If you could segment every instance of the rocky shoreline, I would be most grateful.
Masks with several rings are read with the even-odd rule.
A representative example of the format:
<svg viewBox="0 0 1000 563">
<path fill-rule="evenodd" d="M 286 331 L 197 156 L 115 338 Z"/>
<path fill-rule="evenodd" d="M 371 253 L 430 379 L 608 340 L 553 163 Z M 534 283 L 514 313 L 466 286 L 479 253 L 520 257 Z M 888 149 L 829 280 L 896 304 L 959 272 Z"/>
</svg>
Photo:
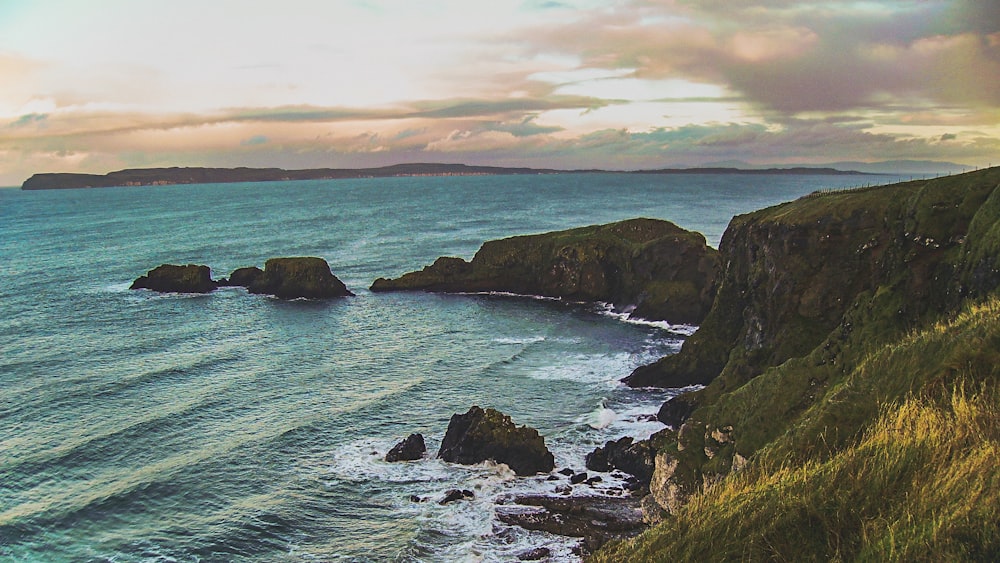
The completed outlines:
<svg viewBox="0 0 1000 563">
<path fill-rule="evenodd" d="M 581 551 L 592 552 L 609 540 L 635 536 L 651 523 L 680 518 L 688 501 L 773 449 L 806 459 L 822 444 L 832 452 L 849 445 L 879 413 L 879 401 L 852 395 L 860 408 L 844 413 L 845 381 L 863 367 L 873 348 L 958 315 L 964 306 L 996 294 L 1000 281 L 1000 168 L 952 177 L 840 192 L 819 194 L 733 218 L 717 251 L 706 246 L 703 238 L 664 221 L 645 219 L 486 242 L 472 260 L 443 257 L 421 271 L 373 282 L 371 291 L 511 292 L 634 305 L 637 317 L 701 325 L 676 354 L 637 369 L 622 381 L 629 386 L 672 388 L 701 386 L 663 403 L 656 417 L 668 427 L 639 443 L 629 438 L 610 441 L 585 457 L 589 470 L 631 473 L 635 481 L 617 498 L 567 495 L 568 487 L 586 485 L 591 476 L 580 470 L 554 474 L 551 457 L 528 465 L 495 442 L 496 437 L 522 433 L 500 413 L 475 408 L 451 421 L 463 423 L 477 454 L 438 454 L 441 459 L 472 464 L 488 459 L 509 464 L 519 476 L 549 472 L 557 487 L 551 495 L 524 495 L 506 499 L 496 513 L 502 522 L 582 538 Z M 924 382 L 868 383 L 884 402 L 903 399 L 907 390 L 951 379 L 961 366 L 947 364 Z M 187 284 L 204 283 L 207 268 L 189 266 L 182 277 Z M 544 439 L 531 429 L 523 429 L 530 439 L 542 440 L 529 457 L 545 456 Z M 465 418 L 490 421 L 479 430 Z M 982 359 L 982 374 L 997 365 Z M 459 490 L 449 502 L 460 502 L 466 495 Z M 972 358 L 982 345 L 961 353 Z M 541 551 L 524 557 L 547 557 Z"/>
</svg>

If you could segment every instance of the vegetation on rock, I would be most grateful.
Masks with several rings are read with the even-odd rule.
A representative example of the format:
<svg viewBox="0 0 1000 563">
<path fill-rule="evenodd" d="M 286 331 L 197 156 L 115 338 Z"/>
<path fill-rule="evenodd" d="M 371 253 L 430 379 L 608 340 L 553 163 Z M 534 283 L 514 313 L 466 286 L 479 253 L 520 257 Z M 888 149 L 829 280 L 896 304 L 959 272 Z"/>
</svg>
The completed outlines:
<svg viewBox="0 0 1000 563">
<path fill-rule="evenodd" d="M 208 266 L 191 264 L 185 265 L 178 265 L 164 264 L 151 270 L 147 274 L 136 279 L 129 289 L 146 289 L 166 293 L 207 293 L 216 289 L 219 285 L 211 279 L 211 271 Z"/>
<path fill-rule="evenodd" d="M 849 191 L 818 194 L 733 219 L 720 247 L 724 264 L 714 305 L 699 331 L 685 343 L 680 353 L 630 375 L 630 384 L 682 385 L 698 382 L 708 386 L 669 402 L 660 413 L 676 426 L 675 438 L 659 442 L 651 490 L 657 504 L 671 514 L 664 522 L 637 539 L 608 548 L 594 560 L 692 560 L 710 553 L 713 560 L 759 559 L 826 560 L 996 560 L 1000 555 L 1000 481 L 994 468 L 1000 460 L 1000 393 L 996 392 L 1000 370 L 1000 168 L 950 177 Z"/>
<path fill-rule="evenodd" d="M 290 258 L 273 258 L 266 261 L 263 273 L 253 278 L 248 288 L 250 293 L 273 295 L 283 299 L 306 298 L 327 298 L 353 295 L 339 279 L 333 275 L 327 262 L 321 258 L 311 257 L 292 257 Z"/>
<path fill-rule="evenodd" d="M 637 317 L 683 323 L 698 323 L 705 317 L 714 296 L 714 280 L 718 265 L 718 252 L 707 246 L 703 235 L 685 230 L 667 221 L 648 219 L 634 219 L 615 223 L 534 235 L 520 236 L 486 242 L 469 263 L 460 258 L 442 257 L 421 271 L 411 272 L 393 280 L 380 278 L 371 285 L 372 291 L 422 290 L 445 292 L 476 292 L 499 291 L 519 294 L 548 296 L 580 301 L 602 301 L 635 306 L 633 313 Z"/>
</svg>

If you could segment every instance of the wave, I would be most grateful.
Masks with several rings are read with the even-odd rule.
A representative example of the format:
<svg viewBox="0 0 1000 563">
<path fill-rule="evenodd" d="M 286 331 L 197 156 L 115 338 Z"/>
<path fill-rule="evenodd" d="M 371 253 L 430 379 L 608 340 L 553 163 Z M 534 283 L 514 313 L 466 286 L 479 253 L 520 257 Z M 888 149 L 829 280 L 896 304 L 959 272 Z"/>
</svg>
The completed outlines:
<svg viewBox="0 0 1000 563">
<path fill-rule="evenodd" d="M 693 335 L 699 327 L 695 325 L 681 324 L 673 324 L 666 321 L 660 321 L 650 320 L 632 316 L 635 307 L 631 306 L 620 308 L 611 303 L 603 302 L 599 302 L 597 310 L 599 314 L 617 319 L 626 323 L 643 326 L 648 326 L 658 328 L 674 334 L 686 337 Z"/>
</svg>

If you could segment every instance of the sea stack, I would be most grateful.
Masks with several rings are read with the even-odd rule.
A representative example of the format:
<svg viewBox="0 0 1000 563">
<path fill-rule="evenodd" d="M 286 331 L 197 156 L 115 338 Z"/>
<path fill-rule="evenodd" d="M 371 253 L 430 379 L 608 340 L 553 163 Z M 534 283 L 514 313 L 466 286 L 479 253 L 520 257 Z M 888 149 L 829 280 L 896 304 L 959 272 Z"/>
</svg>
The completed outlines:
<svg viewBox="0 0 1000 563">
<path fill-rule="evenodd" d="M 151 270 L 147 274 L 136 279 L 129 289 L 145 289 L 165 293 L 207 293 L 216 289 L 219 284 L 211 279 L 211 271 L 208 266 L 191 264 L 185 265 L 178 265 L 164 264 Z"/>
</svg>

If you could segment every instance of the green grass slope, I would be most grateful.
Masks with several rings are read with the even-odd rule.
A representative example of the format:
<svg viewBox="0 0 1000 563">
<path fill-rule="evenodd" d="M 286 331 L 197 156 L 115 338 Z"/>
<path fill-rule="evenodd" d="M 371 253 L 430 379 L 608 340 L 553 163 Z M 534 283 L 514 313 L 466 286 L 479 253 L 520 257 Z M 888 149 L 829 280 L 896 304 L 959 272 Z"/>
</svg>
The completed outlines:
<svg viewBox="0 0 1000 563">
<path fill-rule="evenodd" d="M 1000 168 L 945 178 L 851 191 L 818 194 L 733 219 L 720 248 L 726 270 L 721 274 L 716 300 L 704 324 L 681 353 L 650 367 L 642 377 L 675 377 L 698 369 L 709 385 L 676 401 L 684 407 L 673 412 L 678 429 L 658 436 L 657 472 L 650 487 L 657 502 L 671 512 L 666 522 L 633 542 L 607 549 L 596 560 L 722 560 L 745 559 L 829 560 L 979 560 L 999 557 L 997 454 L 1000 358 L 1000 305 L 998 301 L 1000 242 Z"/>
<path fill-rule="evenodd" d="M 592 561 L 723 561 L 746 560 L 821 561 L 1000 561 L 1000 368 L 1000 300 L 993 298 L 971 307 L 952 321 L 942 322 L 869 350 L 865 360 L 802 417 L 800 422 L 758 452 L 748 465 L 693 496 L 683 509 L 638 538 L 606 547 Z M 853 438 L 826 439 L 841 426 L 859 430 Z"/>
</svg>

